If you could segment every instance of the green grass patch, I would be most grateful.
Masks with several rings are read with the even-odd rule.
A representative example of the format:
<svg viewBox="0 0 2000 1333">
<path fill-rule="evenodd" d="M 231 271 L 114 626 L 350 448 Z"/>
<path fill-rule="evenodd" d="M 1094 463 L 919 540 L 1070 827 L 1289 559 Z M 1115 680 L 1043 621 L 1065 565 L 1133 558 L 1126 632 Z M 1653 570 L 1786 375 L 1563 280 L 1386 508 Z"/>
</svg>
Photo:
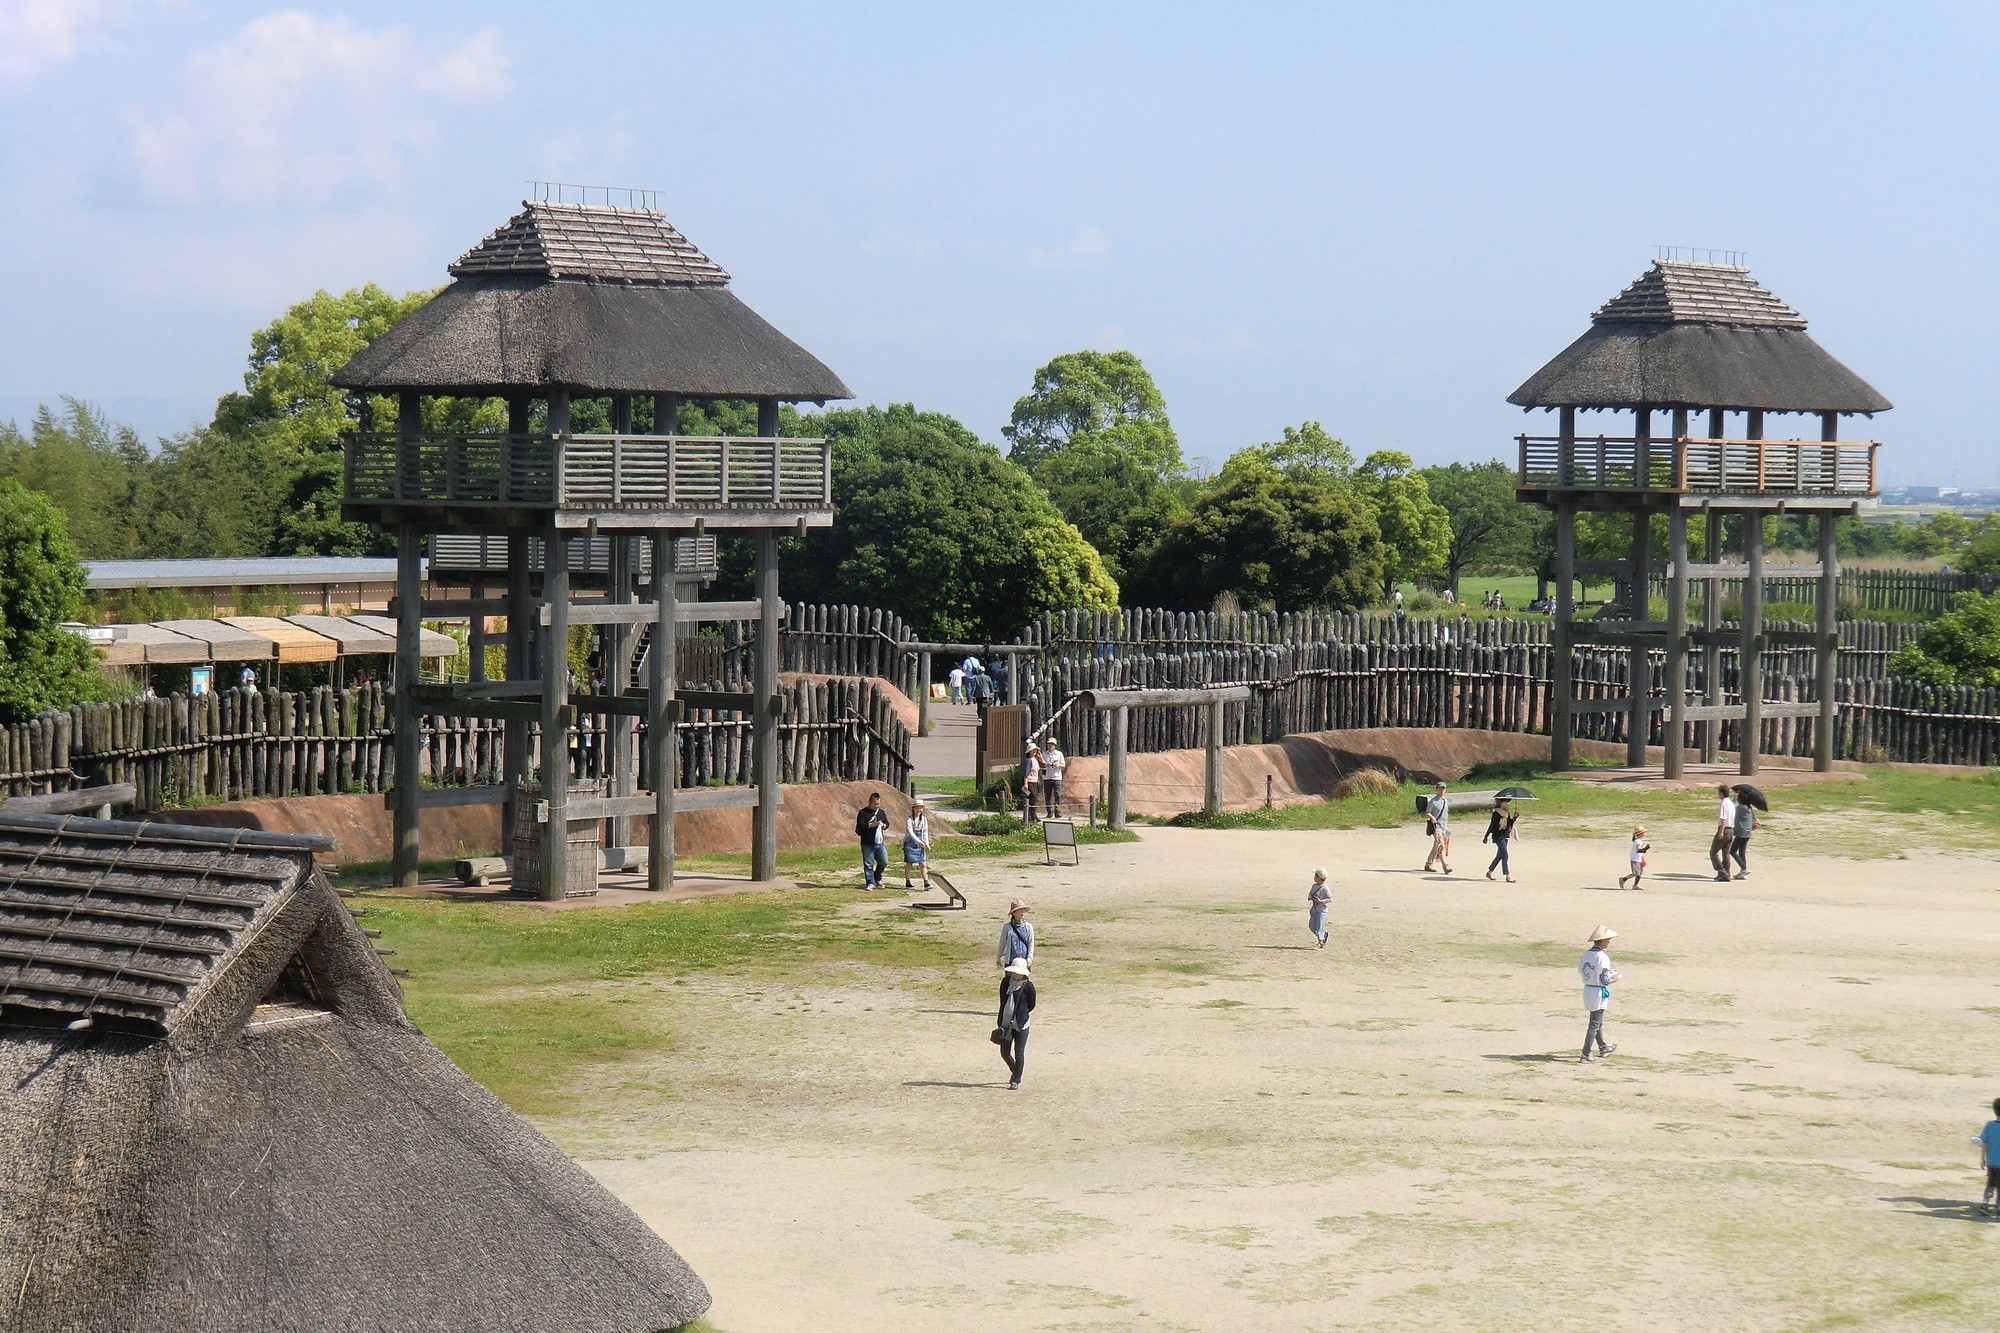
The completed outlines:
<svg viewBox="0 0 2000 1333">
<path fill-rule="evenodd" d="M 525 1114 L 558 1114 L 575 1105 L 579 1072 L 670 1047 L 675 1037 L 671 987 L 691 976 L 728 969 L 783 981 L 837 968 L 884 968 L 906 977 L 912 970 L 949 968 L 962 961 L 963 948 L 942 938 L 921 914 L 848 913 L 851 895 L 837 891 L 794 891 L 604 909 L 550 910 L 505 903 L 464 903 L 375 892 L 356 897 L 411 975 L 404 982 L 408 1012 L 442 1049 L 487 1088 Z"/>
</svg>

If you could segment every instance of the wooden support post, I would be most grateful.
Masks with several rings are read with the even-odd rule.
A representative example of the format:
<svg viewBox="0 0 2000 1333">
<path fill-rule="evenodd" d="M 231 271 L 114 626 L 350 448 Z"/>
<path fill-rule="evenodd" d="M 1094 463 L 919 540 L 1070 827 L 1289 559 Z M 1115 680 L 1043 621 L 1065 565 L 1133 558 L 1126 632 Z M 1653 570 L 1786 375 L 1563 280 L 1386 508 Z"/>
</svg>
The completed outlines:
<svg viewBox="0 0 2000 1333">
<path fill-rule="evenodd" d="M 607 747 L 608 794 L 614 798 L 634 795 L 633 719 L 629 715 L 613 714 L 600 720 L 600 732 Z M 632 625 L 613 623 L 600 627 L 605 679 L 602 693 L 616 697 L 629 692 L 631 671 L 630 648 L 637 636 Z M 635 601 L 633 548 L 637 539 L 615 530 L 608 535 L 606 602 L 624 606 Z M 608 820 L 608 846 L 623 848 L 629 844 L 630 820 L 621 814 Z M 630 430 L 630 398 L 613 399 L 623 405 L 623 432 Z"/>
<path fill-rule="evenodd" d="M 1646 763 L 1646 753 L 1651 727 L 1650 692 L 1651 647 L 1643 637 L 1636 637 L 1628 650 L 1628 675 L 1631 705 L 1627 731 L 1627 766 L 1640 767 Z M 1630 566 L 1630 582 L 1634 591 L 1631 615 L 1635 621 L 1650 621 L 1650 513 L 1643 508 L 1634 512 Z"/>
<path fill-rule="evenodd" d="M 569 779 L 568 626 L 570 534 L 552 525 L 544 531 L 544 565 L 542 595 L 544 622 L 541 627 L 541 750 L 540 789 L 548 820 L 541 831 L 540 897 L 549 901 L 562 901 L 567 894 L 567 818 Z"/>
<path fill-rule="evenodd" d="M 483 611 L 475 611 L 469 619 L 468 638 L 468 680 L 475 683 L 485 682 L 487 678 L 485 658 L 488 633 L 487 618 Z M 471 600 L 476 602 L 485 600 L 485 589 L 481 576 L 474 574 L 469 592 Z"/>
<path fill-rule="evenodd" d="M 756 531 L 756 591 L 761 603 L 754 657 L 754 774 L 760 802 L 753 813 L 751 879 L 766 882 L 776 877 L 779 786 L 778 749 L 779 599 L 778 532 L 769 528 Z"/>
<path fill-rule="evenodd" d="M 1224 700 L 1216 699 L 1209 702 L 1207 712 L 1208 724 L 1205 752 L 1204 779 L 1204 812 L 1212 816 L 1220 812 L 1223 780 L 1223 749 L 1222 740 L 1224 717 Z"/>
<path fill-rule="evenodd" d="M 1575 407 L 1564 406 L 1559 409 L 1559 424 L 1557 482 L 1559 487 L 1566 488 L 1574 483 Z"/>
<path fill-rule="evenodd" d="M 1558 501 L 1556 512 L 1556 607 L 1551 629 L 1552 671 L 1550 710 L 1551 734 L 1551 770 L 1561 772 L 1571 768 L 1572 705 L 1574 684 L 1571 651 L 1575 569 L 1575 505 L 1566 499 Z"/>
<path fill-rule="evenodd" d="M 1127 755 L 1129 724 L 1129 709 L 1120 707 L 1110 710 L 1110 747 L 1108 765 L 1108 781 L 1107 822 L 1110 828 L 1122 830 L 1126 825 L 1128 783 L 1127 778 Z"/>
<path fill-rule="evenodd" d="M 1664 743 L 1664 773 L 1668 779 L 1678 779 L 1684 774 L 1684 740 L 1687 682 L 1688 619 L 1687 614 L 1688 512 L 1677 506 L 1669 514 L 1669 569 L 1667 583 L 1666 709 Z M 1677 435 L 1684 432 L 1684 427 L 1677 427 Z"/>
<path fill-rule="evenodd" d="M 1702 702 L 1705 707 L 1719 706 L 1723 700 L 1720 668 L 1721 652 L 1718 632 L 1721 625 L 1721 578 L 1717 576 L 1703 579 L 1703 661 L 1704 683 Z M 1705 561 L 1714 566 L 1722 560 L 1724 531 L 1723 515 L 1710 510 L 1704 514 Z M 1721 723 L 1712 719 L 1698 722 L 1699 748 L 1702 764 L 1718 763 Z"/>
<path fill-rule="evenodd" d="M 1761 511 L 1749 511 L 1743 517 L 1747 573 L 1744 579 L 1739 673 L 1744 710 L 1739 741 L 1739 772 L 1747 777 L 1757 773 L 1761 742 L 1762 694 L 1761 650 L 1763 646 L 1764 554 Z"/>
<path fill-rule="evenodd" d="M 654 812 L 648 855 L 649 887 L 659 892 L 671 888 L 675 861 L 675 814 L 678 778 L 678 749 L 673 701 L 677 680 L 677 587 L 674 575 L 675 532 L 660 529 L 652 535 L 653 574 L 652 593 L 658 615 L 649 652 L 648 733 L 648 770 L 654 798 Z"/>
<path fill-rule="evenodd" d="M 1814 770 L 1820 772 L 1832 771 L 1836 720 L 1839 641 L 1837 592 L 1838 584 L 1837 513 L 1823 511 L 1819 518 L 1819 543 L 1822 572 L 1819 586 L 1817 636 L 1817 691 L 1819 708 L 1814 735 Z"/>
<path fill-rule="evenodd" d="M 929 732 L 932 667 L 932 654 L 927 648 L 917 652 L 918 726 L 917 734 L 920 738 Z"/>
<path fill-rule="evenodd" d="M 400 888 L 415 888 L 419 881 L 421 728 L 416 696 L 421 664 L 421 538 L 414 526 L 403 522 L 397 526 L 397 582 L 398 594 L 394 708 L 395 797 L 391 879 Z M 414 423 L 417 413 L 406 404 L 403 420 Z M 406 402 L 416 395 L 404 395 Z"/>
<path fill-rule="evenodd" d="M 506 680 L 516 682 L 534 679 L 530 555 L 529 537 L 511 533 L 507 539 L 507 569 L 509 608 L 506 633 Z M 519 810 L 518 789 L 528 774 L 530 737 L 526 724 L 510 721 L 504 724 L 503 773 L 508 795 L 503 815 L 502 846 L 511 848 L 517 820 L 533 815 Z"/>
</svg>

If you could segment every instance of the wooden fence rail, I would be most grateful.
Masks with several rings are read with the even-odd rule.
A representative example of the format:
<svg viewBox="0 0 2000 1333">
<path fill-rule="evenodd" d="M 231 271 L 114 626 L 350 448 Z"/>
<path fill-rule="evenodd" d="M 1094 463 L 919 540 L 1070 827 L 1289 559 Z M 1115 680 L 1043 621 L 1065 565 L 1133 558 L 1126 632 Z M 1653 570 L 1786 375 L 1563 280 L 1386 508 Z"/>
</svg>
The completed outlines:
<svg viewBox="0 0 2000 1333">
<path fill-rule="evenodd" d="M 85 704 L 0 728 L 0 796 L 26 795 L 115 782 L 134 784 L 140 809 L 161 809 L 215 801 L 389 790 L 394 782 L 391 694 L 373 684 L 341 690 L 325 687 L 295 692 L 240 690 Z M 790 681 L 781 687 L 780 781 L 868 780 L 908 788 L 910 736 L 887 693 L 864 679 Z M 425 716 L 420 779 L 438 787 L 501 783 L 506 722 Z M 694 710 L 677 726 L 683 787 L 750 781 L 750 719 L 727 710 Z M 579 779 L 603 776 L 611 733 L 593 716 L 572 738 L 570 769 Z M 637 752 L 644 754 L 643 725 L 634 728 Z M 531 753 L 539 738 L 530 727 Z"/>
<path fill-rule="evenodd" d="M 1950 610 L 1955 597 L 1962 592 L 1991 593 L 2000 588 L 2000 575 L 1957 572 L 1919 572 L 1888 570 L 1844 570 L 1837 575 L 1837 595 L 1844 608 L 1938 615 Z M 1766 580 L 1766 601 L 1813 604 L 1818 596 L 1816 579 L 1779 578 Z M 1722 596 L 1730 601 L 1741 597 L 1742 579 L 1723 579 Z M 1656 577 L 1652 582 L 1653 596 L 1665 597 L 1665 580 Z"/>
</svg>

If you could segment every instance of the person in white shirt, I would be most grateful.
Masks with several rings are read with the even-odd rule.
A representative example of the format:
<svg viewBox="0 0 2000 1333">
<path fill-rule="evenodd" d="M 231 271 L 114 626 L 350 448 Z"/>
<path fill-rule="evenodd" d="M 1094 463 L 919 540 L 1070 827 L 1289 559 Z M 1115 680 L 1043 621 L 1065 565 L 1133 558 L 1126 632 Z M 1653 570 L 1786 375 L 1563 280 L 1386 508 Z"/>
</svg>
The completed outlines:
<svg viewBox="0 0 2000 1333">
<path fill-rule="evenodd" d="M 956 704 L 965 702 L 965 673 L 962 667 L 954 666 L 949 674 L 948 700 L 952 703 Z"/>
<path fill-rule="evenodd" d="M 1729 787 L 1718 785 L 1717 790 L 1719 797 L 1718 819 L 1711 847 L 1711 863 L 1718 881 L 1729 882 L 1731 877 L 1729 871 L 1729 855 L 1734 838 L 1734 827 L 1737 804 Z"/>
<path fill-rule="evenodd" d="M 1066 757 L 1051 736 L 1046 742 L 1040 757 L 1041 773 L 1041 784 L 1044 806 L 1043 813 L 1045 818 L 1060 818 L 1062 811 L 1062 787 L 1066 765 Z"/>
<path fill-rule="evenodd" d="M 1613 967 L 1606 946 L 1618 933 L 1607 926 L 1600 926 L 1592 936 L 1589 949 L 1581 956 L 1578 966 L 1583 985 L 1584 1002 L 1588 1020 L 1580 1061 L 1585 1064 L 1611 1054 L 1617 1049 L 1616 1044 L 1606 1044 L 1603 1034 L 1603 1024 L 1611 987 L 1621 976 Z M 1598 1056 L 1592 1056 L 1593 1042 L 1597 1046 Z"/>
<path fill-rule="evenodd" d="M 1436 784 L 1434 793 L 1427 803 L 1425 811 L 1428 831 L 1432 840 L 1430 852 L 1424 865 L 1424 871 L 1432 871 L 1441 866 L 1444 874 L 1452 873 L 1448 863 L 1450 840 L 1448 824 L 1450 809 L 1446 783 L 1441 781 Z"/>
</svg>

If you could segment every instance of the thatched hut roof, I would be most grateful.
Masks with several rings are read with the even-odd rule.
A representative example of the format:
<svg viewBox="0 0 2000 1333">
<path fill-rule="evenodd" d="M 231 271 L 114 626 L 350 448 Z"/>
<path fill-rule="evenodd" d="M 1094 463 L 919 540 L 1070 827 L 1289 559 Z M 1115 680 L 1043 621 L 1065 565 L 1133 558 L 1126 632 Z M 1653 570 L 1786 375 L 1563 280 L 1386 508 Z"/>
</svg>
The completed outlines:
<svg viewBox="0 0 2000 1333">
<path fill-rule="evenodd" d="M 1806 332 L 1806 321 L 1739 266 L 1662 260 L 1593 315 L 1591 328 L 1510 395 L 1508 401 L 1522 407 L 1756 409 L 1773 412 L 1873 413 L 1891 408 L 1891 402 L 1818 345 Z"/>
<path fill-rule="evenodd" d="M 853 395 L 830 369 L 759 316 L 727 289 L 730 276 L 654 211 L 534 202 L 450 267 L 456 281 L 361 352 L 330 378 L 337 387 L 366 391 L 499 395 L 564 389 L 577 394 L 670 394 L 824 402 Z"/>
<path fill-rule="evenodd" d="M 647 1331 L 676 1328 L 707 1309 L 707 1290 L 675 1252 L 560 1151 L 456 1068 L 403 1015 L 395 981 L 311 859 L 329 840 L 241 831 L 0 813 L 0 1078 L 9 1098 L 0 1122 L 0 1325 L 11 1330 L 138 1328 L 173 1330 L 485 1329 Z"/>
</svg>

